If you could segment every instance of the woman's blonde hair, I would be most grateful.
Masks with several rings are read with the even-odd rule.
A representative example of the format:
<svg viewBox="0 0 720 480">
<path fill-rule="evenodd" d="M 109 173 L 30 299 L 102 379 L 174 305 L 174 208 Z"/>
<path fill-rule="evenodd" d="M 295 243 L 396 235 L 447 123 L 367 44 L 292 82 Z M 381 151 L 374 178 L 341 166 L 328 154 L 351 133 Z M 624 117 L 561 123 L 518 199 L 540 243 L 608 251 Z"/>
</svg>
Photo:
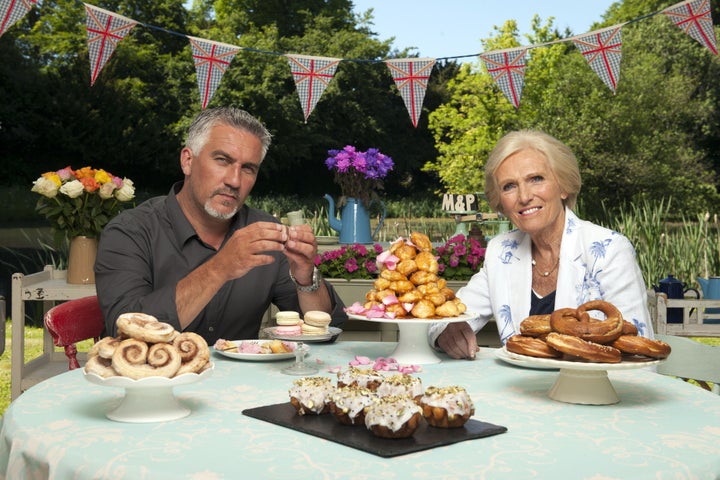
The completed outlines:
<svg viewBox="0 0 720 480">
<path fill-rule="evenodd" d="M 564 144 L 552 136 L 543 132 L 534 130 L 519 130 L 507 134 L 500 139 L 490 154 L 485 167 L 485 193 L 488 203 L 494 211 L 501 212 L 501 206 L 499 186 L 495 177 L 495 173 L 500 166 L 509 156 L 526 149 L 532 149 L 543 155 L 547 160 L 551 171 L 557 180 L 561 189 L 567 196 L 563 204 L 572 210 L 575 206 L 582 183 L 577 159 L 571 150 Z"/>
</svg>

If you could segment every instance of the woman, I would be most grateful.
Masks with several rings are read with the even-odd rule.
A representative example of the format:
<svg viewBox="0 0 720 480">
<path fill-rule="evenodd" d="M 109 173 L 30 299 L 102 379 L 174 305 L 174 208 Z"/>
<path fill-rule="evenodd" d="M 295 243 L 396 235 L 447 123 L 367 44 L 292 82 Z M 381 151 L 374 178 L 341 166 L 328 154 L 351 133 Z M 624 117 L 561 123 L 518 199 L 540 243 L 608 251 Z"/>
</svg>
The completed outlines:
<svg viewBox="0 0 720 480">
<path fill-rule="evenodd" d="M 519 323 L 529 315 L 546 314 L 561 308 L 575 308 L 587 301 L 601 299 L 614 304 L 627 320 L 636 325 L 641 336 L 653 337 L 643 277 L 635 259 L 635 251 L 628 239 L 621 234 L 580 219 L 572 212 L 581 186 L 581 178 L 576 158 L 570 149 L 553 137 L 539 131 L 523 130 L 509 133 L 500 140 L 489 156 L 485 174 L 485 193 L 491 207 L 506 216 L 518 229 L 494 237 L 489 243 L 483 268 L 457 293 L 471 312 L 479 316 L 468 322 L 432 325 L 429 340 L 454 358 L 474 358 L 477 347 L 475 335 L 491 318 L 495 318 L 502 343 L 519 331 Z"/>
</svg>

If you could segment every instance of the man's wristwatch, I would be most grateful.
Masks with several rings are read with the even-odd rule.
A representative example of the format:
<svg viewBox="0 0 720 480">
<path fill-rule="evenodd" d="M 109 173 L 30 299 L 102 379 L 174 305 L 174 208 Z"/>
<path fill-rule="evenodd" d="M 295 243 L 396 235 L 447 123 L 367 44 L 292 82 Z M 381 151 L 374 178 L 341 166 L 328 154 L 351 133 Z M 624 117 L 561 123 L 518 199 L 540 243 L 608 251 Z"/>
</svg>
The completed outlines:
<svg viewBox="0 0 720 480">
<path fill-rule="evenodd" d="M 312 284 L 307 286 L 300 285 L 295 278 L 292 273 L 292 271 L 289 271 L 290 278 L 294 282 L 296 287 L 298 291 L 303 292 L 314 292 L 318 290 L 320 286 L 320 281 L 321 277 L 319 271 L 314 267 L 312 278 Z"/>
</svg>

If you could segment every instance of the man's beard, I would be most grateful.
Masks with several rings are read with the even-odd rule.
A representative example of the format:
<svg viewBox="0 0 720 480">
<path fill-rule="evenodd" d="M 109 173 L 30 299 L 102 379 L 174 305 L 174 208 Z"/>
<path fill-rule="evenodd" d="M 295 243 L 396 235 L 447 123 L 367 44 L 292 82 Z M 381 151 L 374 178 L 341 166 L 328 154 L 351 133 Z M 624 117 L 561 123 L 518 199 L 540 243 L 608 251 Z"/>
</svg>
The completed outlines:
<svg viewBox="0 0 720 480">
<path fill-rule="evenodd" d="M 220 220 L 227 220 L 232 218 L 237 212 L 239 207 L 236 205 L 231 211 L 226 213 L 222 213 L 213 208 L 211 204 L 212 198 L 205 203 L 204 208 L 207 213 L 214 218 Z M 224 192 L 215 192 L 215 194 L 222 193 L 226 193 Z M 236 192 L 231 192 L 232 194 L 236 194 Z"/>
</svg>

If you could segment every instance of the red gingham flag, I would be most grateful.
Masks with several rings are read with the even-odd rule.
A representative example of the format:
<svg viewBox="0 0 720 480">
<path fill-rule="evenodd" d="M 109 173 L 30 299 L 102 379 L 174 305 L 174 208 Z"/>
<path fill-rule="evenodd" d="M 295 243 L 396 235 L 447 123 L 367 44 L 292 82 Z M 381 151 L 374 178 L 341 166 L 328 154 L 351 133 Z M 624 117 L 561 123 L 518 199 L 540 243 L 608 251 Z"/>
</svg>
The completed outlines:
<svg viewBox="0 0 720 480">
<path fill-rule="evenodd" d="M 417 127 L 418 119 L 421 114 L 423 102 L 431 72 L 435 63 L 435 59 L 427 58 L 411 59 L 395 59 L 385 61 L 408 111 L 414 127 Z"/>
<path fill-rule="evenodd" d="M 334 76 L 335 72 L 341 59 L 300 55 L 287 55 L 290 67 L 294 78 L 304 114 L 305 122 L 316 105 L 320 97 Z"/>
<path fill-rule="evenodd" d="M 709 49 L 713 54 L 718 55 L 715 32 L 711 15 L 711 6 L 709 0 L 689 0 L 668 8 L 662 11 L 666 16 L 670 17 L 673 22 L 687 34 Z"/>
<path fill-rule="evenodd" d="M 204 110 L 217 89 L 226 70 L 239 50 L 239 48 L 234 46 L 215 42 L 193 37 L 188 37 L 191 44 L 196 70 L 196 74 L 202 102 L 202 107 Z"/>
<path fill-rule="evenodd" d="M 85 4 L 86 13 L 86 26 L 88 42 L 89 55 L 91 67 L 91 87 L 95 82 L 97 77 L 113 53 L 117 45 L 130 31 L 137 23 L 136 21 L 91 5 Z"/>
<path fill-rule="evenodd" d="M 527 57 L 527 48 L 521 48 L 519 49 L 510 49 L 492 52 L 480 55 L 485 65 L 488 72 L 492 77 L 506 97 L 513 105 L 518 110 L 524 85 L 524 79 Z"/>
<path fill-rule="evenodd" d="M 577 48 L 580 50 L 590 66 L 608 87 L 615 93 L 619 77 L 619 73 L 621 57 L 621 26 L 615 26 L 595 31 L 572 39 Z"/>
<path fill-rule="evenodd" d="M 4 34 L 7 29 L 27 14 L 32 7 L 37 3 L 37 0 L 4 0 L 0 2 L 0 37 Z"/>
</svg>

